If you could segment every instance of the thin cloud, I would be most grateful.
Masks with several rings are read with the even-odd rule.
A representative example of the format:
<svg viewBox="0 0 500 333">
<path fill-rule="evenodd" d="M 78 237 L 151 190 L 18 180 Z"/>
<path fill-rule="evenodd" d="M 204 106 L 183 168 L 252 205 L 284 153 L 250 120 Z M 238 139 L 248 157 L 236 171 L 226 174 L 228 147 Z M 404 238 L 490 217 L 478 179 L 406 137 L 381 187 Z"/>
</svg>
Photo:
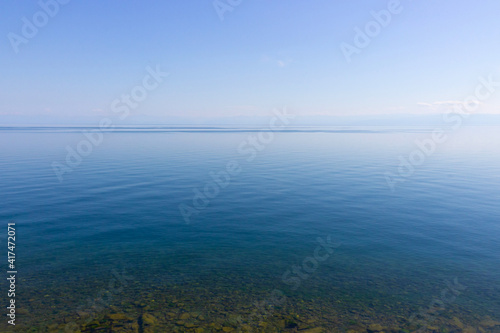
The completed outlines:
<svg viewBox="0 0 500 333">
<path fill-rule="evenodd" d="M 254 111 L 258 109 L 257 106 L 251 105 L 237 105 L 235 106 L 230 106 L 229 108 L 237 110 L 248 111 Z"/>
<path fill-rule="evenodd" d="M 284 58 L 277 58 L 270 56 L 266 55 L 262 55 L 260 59 L 261 62 L 264 63 L 268 64 L 269 63 L 273 64 L 273 63 L 277 65 L 278 67 L 283 68 L 290 66 L 293 62 L 293 59 L 289 58 L 290 57 Z"/>
<path fill-rule="evenodd" d="M 278 60 L 277 63 L 280 68 L 289 67 L 287 66 L 291 65 L 293 61 L 290 59 L 281 59 L 283 60 Z"/>
<path fill-rule="evenodd" d="M 430 103 L 425 102 L 421 102 L 417 103 L 418 107 L 430 110 L 439 112 L 440 111 L 446 111 L 452 109 L 459 108 L 463 108 L 467 106 L 465 102 L 461 101 L 457 101 L 450 100 L 446 101 L 437 101 Z M 479 101 L 475 100 L 476 101 L 471 101 L 468 106 L 475 105 L 482 105 L 484 104 Z"/>
</svg>

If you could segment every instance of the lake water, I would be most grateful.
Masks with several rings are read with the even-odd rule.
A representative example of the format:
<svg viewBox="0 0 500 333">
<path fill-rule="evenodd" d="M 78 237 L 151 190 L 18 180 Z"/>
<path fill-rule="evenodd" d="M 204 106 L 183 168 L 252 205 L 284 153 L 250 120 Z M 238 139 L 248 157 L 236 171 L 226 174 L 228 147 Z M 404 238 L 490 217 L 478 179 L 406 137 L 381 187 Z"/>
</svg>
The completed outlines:
<svg viewBox="0 0 500 333">
<path fill-rule="evenodd" d="M 81 128 L 5 128 L 0 128 L 0 218 L 2 225 L 1 241 L 7 253 L 7 222 L 16 222 L 16 325 L 14 330 L 3 318 L 0 331 L 39 332 L 343 332 L 449 332 L 500 332 L 500 127 L 469 127 L 447 132 L 447 142 L 429 144 L 433 129 L 422 128 L 342 127 L 303 127 L 262 133 L 256 128 L 123 128 L 95 135 L 88 141 Z M 427 142 L 428 156 L 417 152 L 416 140 Z M 6 306 L 8 285 L 3 277 L 1 302 Z M 68 157 L 67 147 L 84 155 Z M 261 140 L 252 144 L 249 135 Z M 403 168 L 400 157 L 409 162 Z"/>
</svg>

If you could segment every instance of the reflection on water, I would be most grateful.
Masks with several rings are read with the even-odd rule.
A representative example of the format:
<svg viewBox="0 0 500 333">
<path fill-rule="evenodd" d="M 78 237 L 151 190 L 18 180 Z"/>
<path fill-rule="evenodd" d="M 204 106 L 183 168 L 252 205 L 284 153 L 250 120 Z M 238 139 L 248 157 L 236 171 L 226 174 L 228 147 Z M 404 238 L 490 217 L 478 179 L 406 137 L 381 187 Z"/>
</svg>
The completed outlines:
<svg viewBox="0 0 500 333">
<path fill-rule="evenodd" d="M 18 304 L 16 332 L 410 332 L 422 328 L 421 332 L 500 332 L 500 244 L 499 132 L 497 128 L 466 129 L 448 141 L 393 192 L 384 180 L 384 173 L 398 167 L 398 157 L 414 150 L 414 139 L 429 136 L 429 129 L 309 128 L 275 133 L 275 139 L 249 161 L 237 149 L 256 130 L 179 128 L 129 129 L 105 133 L 102 143 L 60 182 L 50 165 L 55 161 L 65 161 L 67 145 L 74 146 L 82 139 L 81 129 L 0 129 L 0 191 L 5 194 L 0 206 L 1 219 L 17 221 Z M 226 168 L 228 161 L 236 161 L 242 171 L 228 180 L 186 224 L 178 206 L 182 204 L 193 206 L 193 197 Z M 11 330 L 3 320 L 0 331 Z"/>
</svg>

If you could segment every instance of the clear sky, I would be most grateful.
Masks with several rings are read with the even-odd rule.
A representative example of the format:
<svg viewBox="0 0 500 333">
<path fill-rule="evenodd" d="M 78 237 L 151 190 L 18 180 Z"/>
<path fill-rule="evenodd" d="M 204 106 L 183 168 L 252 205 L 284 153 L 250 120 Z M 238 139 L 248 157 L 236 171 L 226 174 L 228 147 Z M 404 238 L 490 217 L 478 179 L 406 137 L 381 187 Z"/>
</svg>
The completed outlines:
<svg viewBox="0 0 500 333">
<path fill-rule="evenodd" d="M 372 11 L 388 10 L 390 1 L 369 0 L 351 1 L 315 0 L 307 1 L 231 0 L 219 0 L 219 11 L 233 2 L 232 10 L 218 13 L 212 1 L 144 1 L 72 0 L 62 5 L 52 17 L 37 12 L 44 10 L 38 1 L 5 0 L 0 3 L 0 120 L 30 117 L 38 119 L 77 119 L 111 114 L 111 103 L 141 84 L 149 66 L 170 74 L 131 111 L 134 115 L 162 117 L 262 116 L 277 107 L 286 106 L 303 115 L 365 115 L 419 113 L 433 112 L 448 101 L 461 101 L 475 91 L 479 77 L 492 75 L 500 82 L 500 2 L 496 0 L 467 1 L 463 0 L 423 1 L 401 0 L 398 11 L 378 31 L 372 30 L 369 45 L 357 48 L 348 62 L 340 47 L 345 43 L 355 47 L 356 26 L 362 30 L 373 20 Z M 482 103 L 481 113 L 500 113 L 500 88 L 498 93 Z M 38 20 L 38 30 L 35 34 L 23 25 Z M 41 0 L 49 4 L 56 0 Z"/>
</svg>

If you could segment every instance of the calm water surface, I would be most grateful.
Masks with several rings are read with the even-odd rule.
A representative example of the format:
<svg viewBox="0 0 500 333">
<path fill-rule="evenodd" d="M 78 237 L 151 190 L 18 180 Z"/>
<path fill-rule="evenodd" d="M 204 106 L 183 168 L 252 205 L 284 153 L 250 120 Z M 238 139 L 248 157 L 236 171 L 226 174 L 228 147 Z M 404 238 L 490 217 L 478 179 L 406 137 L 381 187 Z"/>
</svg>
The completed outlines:
<svg viewBox="0 0 500 333">
<path fill-rule="evenodd" d="M 407 159 L 417 147 L 415 141 L 432 137 L 429 128 L 298 128 L 276 133 L 253 154 L 247 138 L 259 134 L 251 129 L 131 128 L 103 133 L 102 143 L 58 179 L 52 167 L 53 162 L 65 164 L 67 146 L 74 148 L 85 138 L 80 128 L 0 128 L 0 218 L 5 227 L 0 239 L 6 248 L 6 226 L 9 219 L 16 222 L 17 305 L 16 332 L 259 332 L 410 332 L 422 328 L 421 332 L 500 332 L 500 127 L 465 128 L 448 134 L 449 138 L 407 176 L 397 174 L 401 156 Z M 228 162 L 233 174 L 214 188 L 214 175 L 227 172 Z M 400 179 L 391 191 L 385 176 L 388 171 Z M 2 304 L 7 304 L 7 283 L 2 280 Z M 11 331 L 3 314 L 0 331 Z M 199 197 L 207 186 L 208 196 Z"/>
</svg>

